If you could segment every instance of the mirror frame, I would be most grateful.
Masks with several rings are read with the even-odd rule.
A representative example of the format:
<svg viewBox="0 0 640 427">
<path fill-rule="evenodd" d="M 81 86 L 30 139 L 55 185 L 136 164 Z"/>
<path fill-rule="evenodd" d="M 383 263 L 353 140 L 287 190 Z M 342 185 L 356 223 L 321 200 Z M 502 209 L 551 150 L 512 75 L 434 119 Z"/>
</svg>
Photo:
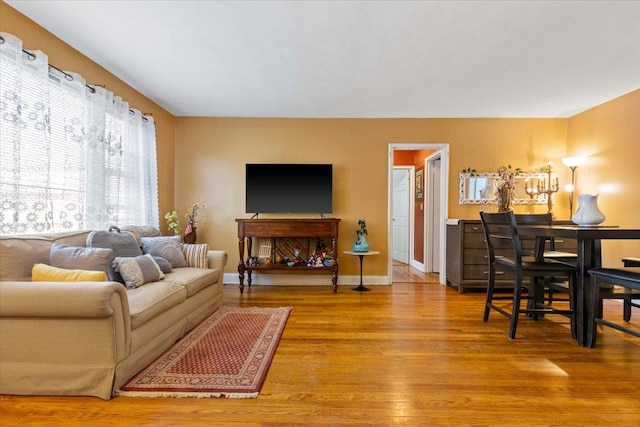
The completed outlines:
<svg viewBox="0 0 640 427">
<path fill-rule="evenodd" d="M 465 186 L 467 179 L 472 177 L 485 178 L 499 178 L 501 174 L 495 173 L 459 173 L 459 204 L 478 204 L 482 205 L 491 204 L 497 204 L 496 199 L 468 199 L 466 195 Z M 543 193 L 531 198 L 517 198 L 513 200 L 513 204 L 526 205 L 547 204 L 548 195 Z M 548 173 L 520 173 L 515 176 L 516 180 L 521 180 L 524 182 L 529 179 L 543 180 L 548 179 Z"/>
</svg>

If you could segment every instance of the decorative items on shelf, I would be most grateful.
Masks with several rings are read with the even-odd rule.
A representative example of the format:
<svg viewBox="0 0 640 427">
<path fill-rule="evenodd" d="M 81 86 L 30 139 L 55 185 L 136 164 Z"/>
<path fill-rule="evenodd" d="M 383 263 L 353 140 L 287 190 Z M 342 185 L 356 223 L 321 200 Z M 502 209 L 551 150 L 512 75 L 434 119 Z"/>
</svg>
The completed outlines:
<svg viewBox="0 0 640 427">
<path fill-rule="evenodd" d="M 356 230 L 357 238 L 355 242 L 352 246 L 352 250 L 355 252 L 368 252 L 370 248 L 365 236 L 367 235 L 366 223 L 364 219 L 361 219 L 357 222 L 361 229 Z"/>
<path fill-rule="evenodd" d="M 309 258 L 307 261 L 307 267 L 313 267 L 318 268 L 323 267 L 327 267 L 335 265 L 335 261 L 330 253 L 324 251 L 316 252 L 309 256 Z"/>
<path fill-rule="evenodd" d="M 304 263 L 304 262 L 300 256 L 302 249 L 299 245 L 297 245 L 297 244 L 293 246 L 293 252 L 294 258 L 293 260 L 294 264 L 300 264 Z"/>
<path fill-rule="evenodd" d="M 541 172 L 547 173 L 548 177 L 547 179 L 542 181 L 543 182 L 538 181 L 538 185 L 537 189 L 539 194 L 547 194 L 547 199 L 548 213 L 552 213 L 553 201 L 552 194 L 558 191 L 559 187 L 558 179 L 559 178 L 555 177 L 555 181 L 552 181 L 552 166 L 550 162 L 547 166 L 541 168 Z"/>
<path fill-rule="evenodd" d="M 597 204 L 598 194 L 594 195 L 588 194 L 583 194 L 578 196 L 578 208 L 576 212 L 572 217 L 572 221 L 579 226 L 594 226 L 603 222 L 606 218 L 604 214 L 599 209 Z"/>
<path fill-rule="evenodd" d="M 498 170 L 499 178 L 497 185 L 497 196 L 496 201 L 498 205 L 498 212 L 508 212 L 513 210 L 513 200 L 515 197 L 515 176 L 523 171 L 519 168 L 514 168 L 510 165 L 500 167 Z"/>
</svg>

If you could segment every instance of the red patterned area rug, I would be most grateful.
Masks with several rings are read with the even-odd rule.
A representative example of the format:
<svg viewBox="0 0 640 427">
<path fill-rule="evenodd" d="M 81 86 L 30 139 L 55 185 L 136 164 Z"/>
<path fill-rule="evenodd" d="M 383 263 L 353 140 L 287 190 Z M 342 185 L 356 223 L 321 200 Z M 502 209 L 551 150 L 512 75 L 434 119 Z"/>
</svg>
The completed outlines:
<svg viewBox="0 0 640 427">
<path fill-rule="evenodd" d="M 221 307 L 151 364 L 118 390 L 116 394 L 120 396 L 141 397 L 207 397 L 256 398 L 263 384 L 289 315 L 291 308 L 241 308 Z"/>
</svg>

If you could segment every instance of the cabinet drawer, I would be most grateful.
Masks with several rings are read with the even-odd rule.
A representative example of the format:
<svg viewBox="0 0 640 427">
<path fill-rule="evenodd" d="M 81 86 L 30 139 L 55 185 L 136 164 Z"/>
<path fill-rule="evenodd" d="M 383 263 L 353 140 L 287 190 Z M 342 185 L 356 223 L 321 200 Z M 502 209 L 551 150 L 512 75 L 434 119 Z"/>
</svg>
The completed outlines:
<svg viewBox="0 0 640 427">
<path fill-rule="evenodd" d="M 463 272 L 463 280 L 488 280 L 488 265 L 481 265 L 464 265 Z M 496 280 L 514 280 L 514 274 L 511 272 L 505 272 L 500 270 L 496 270 Z"/>
<path fill-rule="evenodd" d="M 482 226 L 480 222 L 476 223 L 465 223 L 464 226 L 464 233 L 478 233 L 483 234 L 483 231 Z"/>
<path fill-rule="evenodd" d="M 483 233 L 465 233 L 463 237 L 463 246 L 466 250 L 466 248 L 471 248 L 486 249 L 486 245 L 484 235 Z"/>
<path fill-rule="evenodd" d="M 475 248 L 467 249 L 465 248 L 463 251 L 463 264 L 480 264 L 487 265 L 488 261 L 488 255 L 486 249 L 479 249 Z"/>
</svg>

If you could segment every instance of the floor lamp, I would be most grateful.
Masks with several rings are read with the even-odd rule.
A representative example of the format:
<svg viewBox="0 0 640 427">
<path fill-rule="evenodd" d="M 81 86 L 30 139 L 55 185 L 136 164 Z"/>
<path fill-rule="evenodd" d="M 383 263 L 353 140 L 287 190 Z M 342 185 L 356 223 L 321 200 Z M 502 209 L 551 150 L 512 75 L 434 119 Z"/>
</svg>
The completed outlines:
<svg viewBox="0 0 640 427">
<path fill-rule="evenodd" d="M 575 170 L 584 163 L 585 159 L 582 157 L 566 157 L 561 160 L 563 164 L 571 169 L 571 179 L 569 199 L 569 211 L 570 209 L 569 219 L 571 219 L 573 212 L 573 205 L 575 186 Z"/>
</svg>

